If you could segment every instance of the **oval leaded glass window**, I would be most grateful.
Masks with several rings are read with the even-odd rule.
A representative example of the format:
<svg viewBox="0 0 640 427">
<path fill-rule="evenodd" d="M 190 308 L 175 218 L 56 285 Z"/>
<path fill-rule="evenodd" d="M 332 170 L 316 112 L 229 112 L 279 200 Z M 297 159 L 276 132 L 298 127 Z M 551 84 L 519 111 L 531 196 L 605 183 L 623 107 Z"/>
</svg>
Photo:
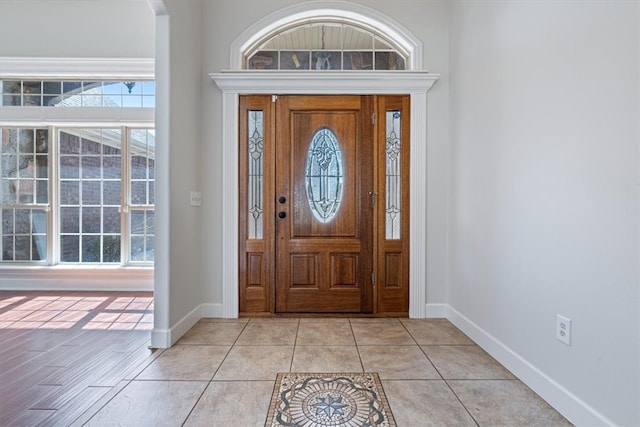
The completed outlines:
<svg viewBox="0 0 640 427">
<path fill-rule="evenodd" d="M 315 132 L 311 140 L 306 159 L 305 178 L 306 192 L 310 208 L 316 220 L 322 223 L 327 223 L 333 220 L 337 213 L 341 203 L 343 191 L 343 181 L 344 177 L 342 155 L 338 138 L 330 128 L 322 128 Z"/>
</svg>

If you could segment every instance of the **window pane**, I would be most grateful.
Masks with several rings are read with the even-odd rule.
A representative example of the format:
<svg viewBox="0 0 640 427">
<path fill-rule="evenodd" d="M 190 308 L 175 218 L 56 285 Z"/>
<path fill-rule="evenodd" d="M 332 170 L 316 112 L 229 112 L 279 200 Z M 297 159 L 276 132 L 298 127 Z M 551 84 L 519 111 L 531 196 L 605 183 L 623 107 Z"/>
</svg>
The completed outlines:
<svg viewBox="0 0 640 427">
<path fill-rule="evenodd" d="M 24 95 L 23 98 L 23 106 L 41 106 L 42 104 L 42 99 L 41 95 Z"/>
<path fill-rule="evenodd" d="M 147 203 L 147 194 L 146 196 L 147 185 L 145 181 L 131 181 L 131 203 L 135 205 L 143 205 Z"/>
<path fill-rule="evenodd" d="M 145 241 L 144 237 L 140 236 L 133 236 L 132 234 L 130 243 L 131 247 L 131 261 L 145 261 L 145 246 L 144 248 Z"/>
<path fill-rule="evenodd" d="M 103 208 L 103 233 L 114 234 L 119 234 L 121 229 L 121 216 L 119 208 Z"/>
<path fill-rule="evenodd" d="M 341 205 L 343 191 L 344 167 L 342 161 L 342 153 L 336 134 L 328 128 L 320 128 L 313 136 L 308 149 L 305 170 L 305 184 L 308 203 L 315 219 L 322 223 L 328 223 L 334 219 Z"/>
<path fill-rule="evenodd" d="M 61 195 L 61 203 L 69 207 L 60 207 L 61 231 L 65 234 L 77 234 L 77 239 L 66 238 L 67 253 L 62 262 L 121 262 L 119 248 L 121 224 L 121 178 L 122 152 L 121 129 L 60 129 L 60 139 L 61 149 L 80 154 L 73 156 L 65 155 L 60 158 L 61 176 L 73 176 L 75 180 L 65 179 L 61 181 L 61 190 L 68 189 L 69 195 Z M 117 239 L 118 251 L 105 247 L 105 241 L 112 245 Z M 76 244 L 76 254 L 71 256 L 72 244 Z M 76 163 L 80 163 L 80 173 L 76 171 Z M 76 195 L 79 187 L 80 194 Z"/>
<path fill-rule="evenodd" d="M 146 261 L 154 262 L 154 250 L 155 240 L 154 236 L 148 236 L 145 242 L 146 248 L 145 253 L 146 257 Z"/>
<path fill-rule="evenodd" d="M 79 205 L 80 199 L 79 181 L 61 181 L 60 186 L 60 205 Z"/>
<path fill-rule="evenodd" d="M 386 229 L 385 233 L 386 239 L 400 239 L 401 221 L 401 117 L 399 111 L 386 111 L 386 186 L 385 190 L 386 198 Z"/>
<path fill-rule="evenodd" d="M 95 138 L 100 137 L 98 133 L 94 134 L 93 132 L 88 132 L 84 134 L 85 138 L 81 139 L 81 154 L 101 154 L 101 148 L 100 143 L 94 140 L 87 138 Z"/>
<path fill-rule="evenodd" d="M 64 262 L 79 262 L 79 235 L 61 235 L 61 246 L 62 250 L 61 261 Z"/>
<path fill-rule="evenodd" d="M 101 171 L 100 158 L 99 156 L 86 156 L 86 155 L 81 158 L 81 162 L 82 178 L 100 178 Z"/>
<path fill-rule="evenodd" d="M 153 261 L 154 227 L 154 212 L 149 210 L 131 211 L 130 221 L 131 239 L 131 251 L 130 256 L 132 261 L 144 262 L 147 261 Z"/>
<path fill-rule="evenodd" d="M 153 182 L 153 172 L 155 153 L 155 131 L 147 129 L 130 130 L 130 146 L 131 150 L 130 165 L 131 182 L 130 185 L 130 203 L 133 205 L 148 205 L 154 203 Z"/>
<path fill-rule="evenodd" d="M 82 205 L 101 205 L 101 181 L 82 181 Z"/>
<path fill-rule="evenodd" d="M 101 208 L 97 207 L 92 207 L 88 208 L 82 208 L 82 233 L 101 233 Z"/>
<path fill-rule="evenodd" d="M 70 154 L 80 154 L 80 140 L 79 136 L 74 134 L 61 131 L 59 134 L 59 149 L 61 155 Z"/>
<path fill-rule="evenodd" d="M 263 110 L 248 111 L 248 139 L 247 143 L 248 159 L 247 201 L 248 211 L 248 239 L 263 239 L 263 233 L 263 161 L 264 137 Z"/>
<path fill-rule="evenodd" d="M 375 66 L 376 70 L 404 70 L 405 66 L 404 59 L 400 55 L 395 52 L 376 52 L 375 57 Z"/>
<path fill-rule="evenodd" d="M 108 263 L 119 263 L 121 258 L 120 254 L 121 250 L 120 243 L 120 236 L 103 236 L 103 262 Z"/>
<path fill-rule="evenodd" d="M 30 210 L 20 209 L 16 209 L 15 212 L 15 231 L 14 229 L 15 234 L 29 234 L 31 230 L 31 221 Z"/>
<path fill-rule="evenodd" d="M 43 84 L 43 92 L 44 94 L 53 95 L 58 95 L 62 94 L 62 82 L 60 81 L 45 81 Z"/>
<path fill-rule="evenodd" d="M 146 213 L 145 227 L 145 231 L 147 235 L 153 235 L 154 233 L 155 215 L 153 210 L 147 210 Z"/>
<path fill-rule="evenodd" d="M 15 237 L 15 243 L 14 260 L 19 261 L 27 261 L 31 260 L 31 240 L 29 236 L 17 235 Z"/>
<path fill-rule="evenodd" d="M 147 158 L 142 156 L 132 156 L 131 161 L 131 179 L 145 179 L 147 171 Z"/>
<path fill-rule="evenodd" d="M 79 178 L 80 162 L 80 158 L 77 156 L 60 156 L 60 178 Z"/>
<path fill-rule="evenodd" d="M 2 236 L 2 261 L 14 261 L 14 236 Z"/>
<path fill-rule="evenodd" d="M 61 225 L 61 233 L 79 233 L 80 229 L 80 212 L 79 208 L 75 207 L 64 207 L 60 209 Z"/>
<path fill-rule="evenodd" d="M 1 179 L 0 192 L 2 204 L 19 204 L 48 203 L 48 129 L 23 129 L 3 128 L 1 141 L 2 149 L 0 153 L 0 175 Z"/>
<path fill-rule="evenodd" d="M 119 179 L 121 175 L 121 156 L 110 156 L 103 158 L 103 178 L 108 179 Z"/>
<path fill-rule="evenodd" d="M 2 234 L 6 235 L 13 234 L 14 230 L 14 209 L 2 209 Z"/>
<path fill-rule="evenodd" d="M 103 205 L 121 205 L 121 188 L 120 181 L 105 181 L 103 184 Z"/>
<path fill-rule="evenodd" d="M 145 216 L 145 211 L 132 211 L 130 215 L 130 227 L 132 235 L 137 235 L 144 234 L 145 230 L 145 224 L 144 226 Z"/>
<path fill-rule="evenodd" d="M 86 235 L 82 237 L 82 262 L 96 263 L 100 263 L 101 245 L 101 236 L 86 236 Z"/>
<path fill-rule="evenodd" d="M 0 241 L 2 245 L 2 260 L 7 261 L 33 261 L 46 260 L 47 256 L 46 249 L 46 211 L 39 209 L 20 209 L 2 208 L 2 238 Z"/>
</svg>

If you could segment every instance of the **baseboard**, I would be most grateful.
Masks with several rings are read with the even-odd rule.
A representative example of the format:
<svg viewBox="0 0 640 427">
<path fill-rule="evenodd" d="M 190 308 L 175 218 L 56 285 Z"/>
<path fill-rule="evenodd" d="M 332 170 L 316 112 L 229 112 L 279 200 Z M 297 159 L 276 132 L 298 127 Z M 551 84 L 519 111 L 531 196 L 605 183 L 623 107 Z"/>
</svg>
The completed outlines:
<svg viewBox="0 0 640 427">
<path fill-rule="evenodd" d="M 615 424 L 594 409 L 519 355 L 451 306 L 447 304 L 447 319 L 468 336 L 495 359 L 508 369 L 519 379 L 538 394 L 571 422 L 578 426 L 614 426 Z"/>
<path fill-rule="evenodd" d="M 223 318 L 223 304 L 201 304 L 195 308 L 181 319 L 170 329 L 154 329 L 151 333 L 151 348 L 169 348 L 176 342 L 202 318 Z"/>
<path fill-rule="evenodd" d="M 202 318 L 202 305 L 199 305 L 177 322 L 174 326 L 169 329 L 153 329 L 151 333 L 151 348 L 168 348 L 170 347 Z"/>
<path fill-rule="evenodd" d="M 190 312 L 177 322 L 170 330 L 170 345 L 172 345 L 199 321 L 202 317 L 202 304 L 196 307 Z"/>
<path fill-rule="evenodd" d="M 151 348 L 155 348 L 159 349 L 168 348 L 171 346 L 171 330 L 167 329 L 155 329 L 155 328 L 151 331 L 150 346 Z"/>
</svg>

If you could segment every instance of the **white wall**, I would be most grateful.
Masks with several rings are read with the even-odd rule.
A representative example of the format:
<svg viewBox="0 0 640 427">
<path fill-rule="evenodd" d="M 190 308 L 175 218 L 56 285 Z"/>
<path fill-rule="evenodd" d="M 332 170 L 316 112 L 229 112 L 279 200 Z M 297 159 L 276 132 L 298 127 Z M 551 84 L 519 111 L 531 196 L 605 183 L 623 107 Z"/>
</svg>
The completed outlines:
<svg viewBox="0 0 640 427">
<path fill-rule="evenodd" d="M 170 90 L 168 115 L 169 149 L 168 169 L 169 180 L 168 187 L 169 227 L 168 260 L 156 260 L 156 265 L 162 262 L 168 262 L 169 281 L 159 280 L 168 285 L 169 327 L 174 329 L 171 339 L 172 343 L 200 318 L 199 306 L 202 302 L 202 266 L 204 262 L 202 255 L 201 208 L 190 206 L 190 191 L 201 191 L 201 150 L 202 92 L 201 55 L 202 37 L 201 0 L 165 0 L 168 16 L 168 50 L 170 69 L 156 72 L 167 78 Z M 158 289 L 164 293 L 168 289 Z"/>
<path fill-rule="evenodd" d="M 428 168 L 428 228 L 429 240 L 427 260 L 413 260 L 412 262 L 428 262 L 427 303 L 444 303 L 446 296 L 446 262 L 447 202 L 449 110 L 448 106 L 449 94 L 448 72 L 449 62 L 449 7 L 447 1 L 414 2 L 410 1 L 391 2 L 378 0 L 356 2 L 387 15 L 412 32 L 423 44 L 424 67 L 435 73 L 441 74 L 441 78 L 428 93 L 428 148 L 427 157 L 424 161 Z M 281 9 L 302 2 L 294 0 L 264 1 L 260 0 L 238 0 L 231 2 L 204 0 L 203 19 L 203 72 L 204 102 L 202 162 L 203 176 L 203 235 L 207 236 L 203 247 L 205 284 L 204 289 L 204 299 L 207 303 L 215 305 L 222 303 L 221 256 L 226 244 L 221 238 L 224 225 L 220 220 L 222 206 L 217 203 L 222 197 L 221 179 L 222 95 L 213 82 L 207 77 L 209 73 L 229 69 L 230 54 L 229 47 L 244 30 L 267 15 Z M 423 239 L 427 236 L 411 235 L 411 239 Z"/>
<path fill-rule="evenodd" d="M 155 46 L 154 16 L 146 0 L 120 0 L 98 1 L 76 0 L 1 0 L 0 5 L 0 56 L 31 57 L 76 57 L 153 58 Z"/>
<path fill-rule="evenodd" d="M 454 3 L 451 54 L 452 155 L 451 252 L 449 304 L 457 313 L 458 323 L 487 342 L 494 340 L 533 366 L 528 370 L 514 364 L 548 400 L 574 422 L 585 426 L 609 421 L 619 425 L 640 426 L 639 277 L 638 219 L 639 63 L 638 43 L 639 3 L 606 1 L 506 2 L 459 2 Z M 572 342 L 570 347 L 555 339 L 556 313 L 572 318 Z M 537 371 L 552 381 L 546 383 L 531 372 Z M 575 405 L 594 409 L 591 415 Z"/>
</svg>

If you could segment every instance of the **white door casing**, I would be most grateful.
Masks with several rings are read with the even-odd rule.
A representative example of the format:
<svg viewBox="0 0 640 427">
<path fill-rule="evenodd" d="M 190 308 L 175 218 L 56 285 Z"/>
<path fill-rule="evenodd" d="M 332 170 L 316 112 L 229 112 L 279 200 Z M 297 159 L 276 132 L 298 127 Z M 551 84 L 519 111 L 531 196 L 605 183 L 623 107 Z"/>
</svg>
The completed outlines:
<svg viewBox="0 0 640 427">
<path fill-rule="evenodd" d="M 410 318 L 426 318 L 426 246 L 427 172 L 425 167 L 427 147 L 426 94 L 439 76 L 425 72 L 407 71 L 391 72 L 280 72 L 242 71 L 227 71 L 209 74 L 223 93 L 223 174 L 223 205 L 228 207 L 223 211 L 223 240 L 227 245 L 222 259 L 223 307 L 223 318 L 235 318 L 239 316 L 238 267 L 238 180 L 239 96 L 243 94 L 302 94 L 306 95 L 349 94 L 367 95 L 378 94 L 409 94 L 411 99 L 410 155 L 410 228 L 414 237 L 410 240 L 409 313 Z"/>
</svg>

